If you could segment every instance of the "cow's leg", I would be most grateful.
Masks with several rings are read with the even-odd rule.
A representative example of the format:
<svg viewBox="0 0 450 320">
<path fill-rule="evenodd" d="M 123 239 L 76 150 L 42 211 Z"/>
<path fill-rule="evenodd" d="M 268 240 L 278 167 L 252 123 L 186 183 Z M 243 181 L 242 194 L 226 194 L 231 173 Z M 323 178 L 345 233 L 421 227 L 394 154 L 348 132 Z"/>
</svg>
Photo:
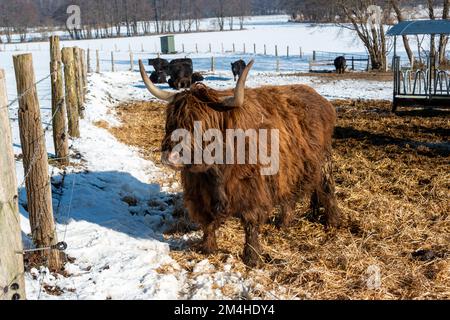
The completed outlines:
<svg viewBox="0 0 450 320">
<path fill-rule="evenodd" d="M 245 232 L 245 243 L 243 253 L 243 260 L 246 265 L 250 267 L 255 267 L 262 262 L 261 255 L 261 250 L 259 240 L 259 224 L 252 220 L 254 219 L 248 219 L 244 216 L 242 220 Z"/>
<path fill-rule="evenodd" d="M 327 155 L 326 160 L 322 169 L 322 181 L 320 186 L 313 195 L 313 201 L 317 203 L 311 205 L 317 209 L 321 206 L 325 209 L 326 225 L 333 227 L 340 227 L 342 223 L 341 213 L 338 207 L 336 198 L 335 193 L 335 184 L 333 176 L 333 169 L 331 152 L 331 148 Z"/>
<path fill-rule="evenodd" d="M 277 220 L 276 224 L 278 228 L 283 228 L 287 227 L 291 224 L 294 214 L 294 204 L 290 202 L 286 202 L 288 203 L 283 203 L 281 206 L 281 211 L 280 215 Z"/>
<path fill-rule="evenodd" d="M 203 253 L 207 254 L 211 254 L 217 251 L 218 247 L 216 237 L 216 231 L 218 227 L 216 222 L 213 222 L 209 224 L 202 227 L 204 235 L 203 236 L 203 240 L 200 248 Z"/>
</svg>

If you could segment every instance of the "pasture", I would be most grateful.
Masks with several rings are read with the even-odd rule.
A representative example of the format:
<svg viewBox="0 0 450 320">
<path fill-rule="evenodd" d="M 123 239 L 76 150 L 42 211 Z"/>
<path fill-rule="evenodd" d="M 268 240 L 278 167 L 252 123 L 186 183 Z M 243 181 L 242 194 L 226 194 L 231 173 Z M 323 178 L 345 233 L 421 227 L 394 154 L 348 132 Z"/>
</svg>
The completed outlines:
<svg viewBox="0 0 450 320">
<path fill-rule="evenodd" d="M 269 85 L 306 84 L 331 101 L 337 110 L 338 120 L 333 141 L 334 170 L 338 203 L 345 216 L 345 228 L 327 231 L 322 224 L 323 216 L 312 216 L 305 201 L 297 203 L 295 221 L 288 229 L 280 230 L 275 227 L 273 213 L 261 233 L 264 263 L 260 269 L 246 268 L 241 259 L 244 235 L 240 222 L 231 218 L 218 232 L 219 254 L 203 255 L 197 249 L 203 233 L 191 222 L 183 205 L 180 176 L 162 165 L 160 149 L 165 127 L 165 104 L 151 96 L 145 88 L 137 69 L 137 59 L 156 58 L 158 36 L 62 42 L 65 47 L 76 46 L 91 51 L 91 67 L 95 70 L 95 51 L 99 51 L 99 73 L 91 72 L 88 77 L 84 116 L 80 121 L 80 137 L 69 141 L 70 165 L 65 167 L 57 165 L 52 138 L 52 117 L 48 43 L 5 45 L 0 52 L 0 68 L 5 70 L 16 172 L 19 184 L 19 203 L 21 235 L 25 250 L 33 248 L 30 225 L 18 121 L 19 117 L 12 55 L 32 51 L 37 83 L 37 90 L 48 156 L 56 231 L 58 238 L 68 244 L 64 257 L 64 272 L 52 273 L 30 254 L 26 256 L 25 280 L 28 299 L 360 299 L 450 299 L 450 293 L 450 170 L 450 116 L 448 111 L 405 110 L 397 115 L 391 113 L 392 73 L 353 72 L 340 75 L 330 73 L 318 74 L 308 72 L 308 62 L 314 50 L 364 54 L 363 47 L 349 32 L 333 25 L 286 23 L 286 16 L 254 17 L 243 31 L 176 35 L 178 54 L 161 57 L 170 59 L 187 56 L 194 61 L 194 69 L 204 75 L 206 84 L 217 90 L 235 87 L 229 63 L 240 58 L 256 61 L 247 82 L 248 88 Z M 111 71 L 111 51 L 115 56 L 115 72 Z M 217 63 L 211 71 L 211 56 Z M 131 71 L 129 50 L 133 51 Z M 297 55 L 300 46 L 305 56 Z M 289 45 L 290 57 L 285 55 Z M 266 44 L 267 54 L 261 51 Z M 280 56 L 275 56 L 275 45 Z M 253 53 L 253 43 L 258 51 Z"/>
<path fill-rule="evenodd" d="M 263 276 L 256 270 L 249 269 L 239 261 L 233 260 L 232 271 L 239 272 L 246 278 L 256 279 L 264 287 L 253 287 L 248 297 L 270 298 L 266 292 L 271 292 L 276 296 L 281 292 L 288 297 L 305 299 L 449 299 L 450 270 L 448 245 L 450 232 L 449 215 L 450 201 L 448 195 L 450 177 L 448 171 L 450 150 L 447 143 L 450 132 L 448 115 L 438 112 L 408 112 L 398 117 L 390 113 L 390 101 L 335 100 L 339 117 L 334 139 L 334 159 L 339 205 L 346 215 L 348 228 L 331 233 L 326 232 L 318 217 L 311 216 L 305 203 L 298 203 L 294 226 L 280 232 L 271 222 L 263 228 L 262 237 L 266 259 Z M 165 105 L 152 102 L 129 102 L 115 108 L 122 125 L 112 128 L 100 123 L 122 142 L 139 148 L 143 156 L 158 163 L 160 157 L 158 150 L 164 133 Z M 222 269 L 230 257 L 239 257 L 243 242 L 243 231 L 238 220 L 229 221 L 219 231 L 219 246 L 225 249 L 212 257 L 204 256 L 189 248 L 198 242 L 195 227 L 190 223 L 183 210 L 178 210 L 173 224 L 166 233 L 166 238 L 178 243 L 171 255 L 186 270 L 207 258 L 217 271 Z M 373 271 L 380 271 L 380 288 L 372 288 L 367 284 Z M 220 288 L 230 298 L 249 298 L 238 295 L 231 284 Z M 170 265 L 162 267 L 162 272 L 170 272 Z M 172 181 L 179 181 L 175 175 Z"/>
</svg>

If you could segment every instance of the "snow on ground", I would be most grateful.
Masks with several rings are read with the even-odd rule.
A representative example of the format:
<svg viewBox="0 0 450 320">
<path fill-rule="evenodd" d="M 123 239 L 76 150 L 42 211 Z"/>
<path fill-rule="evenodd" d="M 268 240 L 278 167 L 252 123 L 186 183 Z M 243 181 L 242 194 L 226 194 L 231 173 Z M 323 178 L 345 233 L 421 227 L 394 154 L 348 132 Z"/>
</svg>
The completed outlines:
<svg viewBox="0 0 450 320">
<path fill-rule="evenodd" d="M 55 196 L 54 203 L 59 238 L 69 244 L 67 254 L 76 260 L 66 265 L 67 271 L 71 274 L 69 278 L 48 276 L 36 270 L 27 275 L 27 293 L 29 299 L 176 299 L 180 298 L 199 299 L 226 298 L 219 288 L 226 285 L 234 290 L 236 296 L 248 294 L 256 285 L 251 279 L 247 279 L 237 272 L 231 271 L 233 256 L 225 265 L 223 270 L 217 270 L 206 260 L 193 266 L 192 274 L 182 268 L 169 256 L 170 244 L 161 234 L 172 220 L 171 214 L 173 191 L 179 186 L 159 185 L 168 176 L 150 161 L 142 159 L 136 150 L 117 141 L 109 132 L 94 125 L 96 121 L 105 120 L 114 125 L 119 123 L 114 116 L 114 107 L 119 101 L 151 99 L 137 72 L 118 72 L 91 75 L 89 81 L 89 91 L 86 108 L 86 117 L 81 122 L 81 138 L 72 142 L 72 153 L 82 154 L 81 166 L 70 170 L 65 178 L 61 197 Z M 252 74 L 249 79 L 249 87 L 264 84 L 284 84 L 301 82 L 311 84 L 322 93 L 331 97 L 342 97 L 347 95 L 352 98 L 375 97 L 380 91 L 369 91 L 370 84 L 362 90 L 351 90 L 339 96 L 339 92 L 355 85 L 353 81 L 334 83 L 314 83 L 314 78 L 302 77 Z M 228 73 L 207 76 L 208 85 L 218 88 L 230 87 L 235 84 Z M 41 284 L 60 287 L 65 292 L 57 298 L 41 291 Z M 138 200 L 137 206 L 130 207 L 120 199 L 130 195 Z M 21 207 L 23 229 L 25 233 L 29 232 L 26 210 Z M 159 273 L 159 269 L 168 265 L 171 269 L 170 273 Z M 21 205 L 26 201 L 25 192 L 21 190 L 20 199 Z M 52 179 L 57 183 L 61 178 L 59 171 Z M 276 297 L 285 297 L 281 291 L 272 294 Z"/>
<path fill-rule="evenodd" d="M 65 266 L 71 277 L 53 276 L 38 269 L 26 274 L 28 299 L 184 299 L 248 297 L 259 286 L 255 277 L 248 278 L 233 269 L 234 256 L 219 271 L 206 260 L 191 267 L 193 272 L 186 271 L 169 256 L 173 244 L 163 237 L 164 229 L 170 224 L 174 193 L 179 186 L 166 183 L 169 177 L 152 162 L 141 158 L 138 151 L 117 141 L 109 132 L 94 125 L 95 121 L 104 120 L 113 125 L 119 124 L 114 114 L 114 107 L 119 102 L 150 99 L 137 71 L 126 71 L 129 64 L 126 51 L 129 43 L 136 45 L 142 41 L 150 45 L 159 41 L 157 37 L 68 42 L 64 45 L 77 45 L 84 48 L 104 45 L 104 54 L 117 44 L 122 52 L 117 61 L 119 73 L 90 74 L 85 118 L 80 122 L 81 138 L 71 142 L 71 160 L 78 165 L 67 169 L 66 175 L 51 166 L 55 214 L 59 239 L 68 242 L 67 254 L 76 259 Z M 317 27 L 282 22 L 277 18 L 272 21 L 256 21 L 249 30 L 220 33 L 209 33 L 177 35 L 178 45 L 183 41 L 187 44 L 199 43 L 205 48 L 210 41 L 215 44 L 223 42 L 229 47 L 232 40 L 284 45 L 305 42 L 305 48 L 326 49 L 330 51 L 359 51 L 337 37 L 340 31 L 335 26 Z M 247 83 L 250 87 L 299 83 L 308 84 L 329 99 L 346 98 L 390 99 L 392 83 L 355 80 L 327 80 L 317 77 L 303 77 L 291 73 L 302 68 L 300 58 L 285 58 L 281 62 L 281 73 L 274 72 L 275 60 L 273 56 L 257 55 L 255 66 Z M 235 86 L 228 63 L 240 55 L 231 53 L 219 53 L 217 61 L 217 72 L 206 72 L 206 84 L 218 90 Z M 37 85 L 43 124 L 46 128 L 50 124 L 51 114 L 50 79 Z M 6 70 L 8 98 L 11 103 L 15 97 L 15 80 L 11 55 L 23 52 L 0 52 L 0 67 Z M 33 51 L 36 79 L 41 79 L 48 75 L 49 56 L 47 44 L 41 44 L 42 51 Z M 25 189 L 20 184 L 19 196 L 24 246 L 30 248 L 28 215 L 24 207 L 26 200 Z M 21 154 L 17 115 L 17 103 L 13 103 L 10 112 L 15 155 Z M 210 54 L 190 54 L 197 70 L 209 71 Z M 41 290 L 43 284 L 62 288 L 62 296 L 51 296 Z M 48 154 L 53 155 L 52 134 L 50 129 L 46 135 Z M 288 298 L 281 287 L 278 292 L 267 293 L 268 298 Z M 16 166 L 19 183 L 23 181 L 23 163 L 18 159 Z M 131 208 L 122 199 L 128 196 L 136 197 L 137 205 Z M 110 60 L 102 59 L 102 71 L 110 70 Z M 230 289 L 234 296 L 225 296 L 221 290 L 224 285 Z M 153 57 L 143 53 L 135 55 L 135 59 Z M 192 233 L 191 238 L 200 236 Z"/>
</svg>

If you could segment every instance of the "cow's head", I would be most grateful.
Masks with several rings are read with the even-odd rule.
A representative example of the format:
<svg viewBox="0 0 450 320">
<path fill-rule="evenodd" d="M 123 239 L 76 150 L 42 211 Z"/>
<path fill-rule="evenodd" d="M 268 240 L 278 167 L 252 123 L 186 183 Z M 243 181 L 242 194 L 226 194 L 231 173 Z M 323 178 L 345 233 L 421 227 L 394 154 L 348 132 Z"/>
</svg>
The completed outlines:
<svg viewBox="0 0 450 320">
<path fill-rule="evenodd" d="M 234 90 L 234 94 L 230 96 L 224 96 L 218 91 L 212 89 L 203 84 L 199 83 L 193 85 L 187 90 L 179 92 L 171 92 L 165 91 L 157 87 L 150 81 L 143 65 L 142 61 L 139 60 L 141 76 L 149 92 L 157 98 L 167 102 L 165 137 L 162 144 L 162 162 L 174 169 L 181 169 L 186 168 L 196 171 L 203 171 L 208 166 L 187 164 L 182 161 L 182 155 L 173 148 L 179 143 L 173 139 L 173 134 L 183 131 L 190 134 L 193 138 L 195 129 L 195 124 L 201 122 L 203 130 L 214 129 L 223 130 L 225 114 L 230 111 L 243 107 L 245 100 L 245 83 L 249 72 L 253 65 L 253 59 L 244 70 Z M 193 158 L 195 139 L 192 139 L 191 150 Z"/>
</svg>

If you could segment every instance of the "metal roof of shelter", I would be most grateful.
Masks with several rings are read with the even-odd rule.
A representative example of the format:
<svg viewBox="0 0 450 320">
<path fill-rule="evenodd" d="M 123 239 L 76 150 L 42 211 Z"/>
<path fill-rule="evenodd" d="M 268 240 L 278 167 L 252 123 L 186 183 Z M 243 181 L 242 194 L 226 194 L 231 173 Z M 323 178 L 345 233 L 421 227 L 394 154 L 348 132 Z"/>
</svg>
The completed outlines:
<svg viewBox="0 0 450 320">
<path fill-rule="evenodd" d="M 404 21 L 399 23 L 391 28 L 387 33 L 388 36 L 412 35 L 431 34 L 450 34 L 450 20 L 416 20 L 412 21 Z"/>
</svg>

